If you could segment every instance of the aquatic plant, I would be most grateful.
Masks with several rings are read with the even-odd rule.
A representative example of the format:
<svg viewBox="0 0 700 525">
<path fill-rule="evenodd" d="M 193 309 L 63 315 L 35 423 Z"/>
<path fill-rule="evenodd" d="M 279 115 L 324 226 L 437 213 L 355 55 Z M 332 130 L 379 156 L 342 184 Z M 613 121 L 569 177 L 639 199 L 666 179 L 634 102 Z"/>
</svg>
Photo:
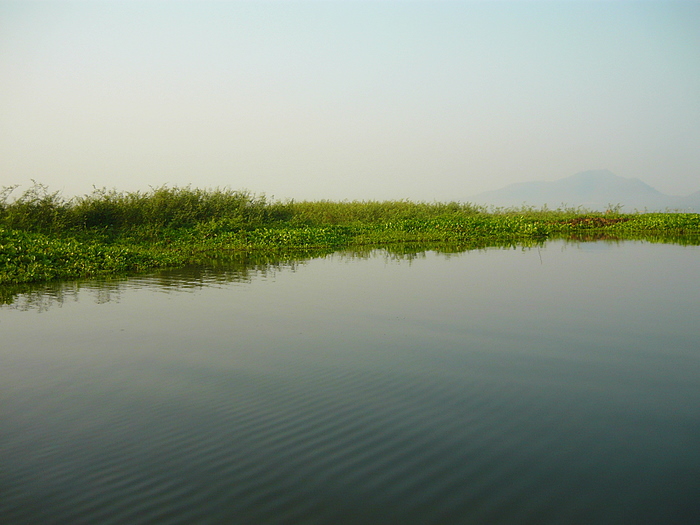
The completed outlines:
<svg viewBox="0 0 700 525">
<path fill-rule="evenodd" d="M 0 188 L 0 283 L 18 283 L 122 273 L 187 264 L 204 258 L 231 252 L 253 252 L 276 254 L 326 253 L 340 248 L 425 243 L 459 246 L 478 246 L 531 243 L 554 237 L 575 239 L 624 238 L 647 239 L 653 242 L 680 242 L 697 244 L 700 237 L 700 214 L 672 213 L 622 214 L 612 208 L 604 214 L 576 208 L 549 209 L 545 208 L 490 209 L 467 203 L 432 203 L 403 201 L 287 202 L 271 201 L 244 191 L 159 187 L 146 192 L 119 193 L 115 190 L 95 189 L 91 194 L 67 200 L 45 186 L 36 183 L 12 201 L 13 187 Z"/>
</svg>

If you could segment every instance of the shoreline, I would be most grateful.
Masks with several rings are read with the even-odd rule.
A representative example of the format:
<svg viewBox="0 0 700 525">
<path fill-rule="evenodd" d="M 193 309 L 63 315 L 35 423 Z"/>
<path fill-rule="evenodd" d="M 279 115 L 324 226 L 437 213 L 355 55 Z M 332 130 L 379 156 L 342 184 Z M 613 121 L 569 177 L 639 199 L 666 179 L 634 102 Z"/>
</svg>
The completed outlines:
<svg viewBox="0 0 700 525">
<path fill-rule="evenodd" d="M 329 252 L 356 247 L 399 245 L 458 245 L 466 249 L 492 246 L 529 244 L 555 239 L 583 242 L 598 240 L 636 240 L 700 245 L 700 214 L 646 214 L 630 215 L 588 214 L 563 218 L 541 211 L 538 217 L 523 215 L 487 215 L 438 217 L 430 219 L 405 219 L 381 223 L 328 224 L 323 226 L 296 226 L 284 223 L 248 228 L 227 228 L 217 224 L 200 223 L 190 227 L 170 228 L 134 227 L 113 231 L 102 229 L 88 229 L 49 233 L 5 228 L 0 225 L 0 285 L 132 274 L 157 269 L 182 267 L 197 261 L 235 254 L 267 254 L 271 256 L 300 255 L 316 252 Z"/>
</svg>

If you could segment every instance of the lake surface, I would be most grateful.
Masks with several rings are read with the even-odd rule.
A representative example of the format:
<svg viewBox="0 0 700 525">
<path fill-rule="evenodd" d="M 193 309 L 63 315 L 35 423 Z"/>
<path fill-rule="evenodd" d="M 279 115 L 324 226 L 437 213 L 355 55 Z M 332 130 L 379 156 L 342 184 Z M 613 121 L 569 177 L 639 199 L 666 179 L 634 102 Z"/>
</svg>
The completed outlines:
<svg viewBox="0 0 700 525">
<path fill-rule="evenodd" d="M 21 294 L 0 310 L 0 523 L 45 524 L 235 523 L 240 524 L 584 524 L 699 523 L 700 511 L 700 248 L 638 242 L 573 244 L 550 242 L 537 249 L 492 249 L 447 255 L 430 252 L 398 257 L 378 250 L 364 255 L 341 253 L 304 262 L 254 267 L 194 268 L 120 280 L 59 284 Z"/>
</svg>

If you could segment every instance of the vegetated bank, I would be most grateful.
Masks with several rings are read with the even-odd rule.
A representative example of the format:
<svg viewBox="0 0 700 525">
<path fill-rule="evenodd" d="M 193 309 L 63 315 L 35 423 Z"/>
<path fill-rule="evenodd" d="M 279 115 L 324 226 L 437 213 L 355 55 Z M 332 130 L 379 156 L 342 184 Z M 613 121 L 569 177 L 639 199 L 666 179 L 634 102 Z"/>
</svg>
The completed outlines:
<svg viewBox="0 0 700 525">
<path fill-rule="evenodd" d="M 410 243 L 458 246 L 467 249 L 497 245 L 529 243 L 555 237 L 579 240 L 607 239 L 642 239 L 654 242 L 680 242 L 700 244 L 700 214 L 674 213 L 646 213 L 624 214 L 614 207 L 604 213 L 575 209 L 548 210 L 531 208 L 488 210 L 484 207 L 467 203 L 429 203 L 404 201 L 316 202 L 274 201 L 242 191 L 223 189 L 206 190 L 163 186 L 144 192 L 121 193 L 114 190 L 97 190 L 80 198 L 66 199 L 38 183 L 14 199 L 10 199 L 15 187 L 0 189 L 0 284 L 35 282 L 137 272 L 156 268 L 175 267 L 234 252 L 253 252 L 281 256 L 327 253 L 346 247 L 391 245 Z"/>
</svg>

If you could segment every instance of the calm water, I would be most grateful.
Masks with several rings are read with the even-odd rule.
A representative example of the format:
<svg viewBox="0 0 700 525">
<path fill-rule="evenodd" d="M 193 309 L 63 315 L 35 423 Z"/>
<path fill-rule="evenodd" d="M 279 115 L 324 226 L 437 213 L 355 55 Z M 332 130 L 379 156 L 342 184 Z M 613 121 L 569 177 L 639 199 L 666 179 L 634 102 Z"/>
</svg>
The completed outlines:
<svg viewBox="0 0 700 525">
<path fill-rule="evenodd" d="M 4 524 L 279 523 L 514 524 L 699 523 L 700 509 L 700 248 L 635 242 L 571 244 L 551 242 L 539 249 L 493 249 L 447 256 L 431 252 L 403 258 L 377 251 L 364 258 L 343 253 L 302 263 L 253 268 L 193 269 L 119 281 L 70 283 L 22 294 L 0 310 L 0 522 Z"/>
</svg>

